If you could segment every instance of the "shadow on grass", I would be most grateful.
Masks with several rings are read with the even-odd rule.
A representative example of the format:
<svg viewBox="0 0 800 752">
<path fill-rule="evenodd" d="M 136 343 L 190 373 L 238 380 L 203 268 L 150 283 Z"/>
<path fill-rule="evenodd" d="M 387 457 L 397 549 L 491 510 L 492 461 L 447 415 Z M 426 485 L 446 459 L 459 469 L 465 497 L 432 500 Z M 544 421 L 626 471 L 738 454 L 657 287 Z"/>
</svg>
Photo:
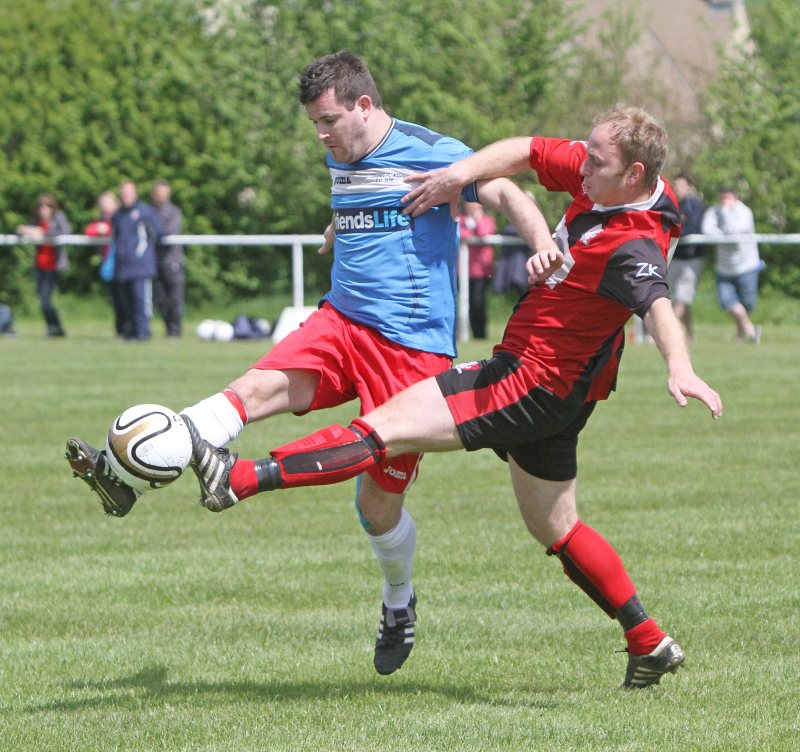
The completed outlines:
<svg viewBox="0 0 800 752">
<path fill-rule="evenodd" d="M 156 704 L 207 695 L 227 695 L 233 700 L 274 702 L 314 701 L 373 695 L 378 699 L 397 696 L 405 698 L 426 694 L 447 698 L 459 703 L 506 707 L 536 708 L 542 710 L 553 710 L 561 704 L 551 699 L 556 687 L 537 687 L 533 693 L 547 695 L 547 700 L 531 698 L 532 691 L 506 698 L 496 689 L 482 690 L 468 684 L 449 684 L 439 681 L 387 682 L 376 677 L 373 681 L 342 682 L 321 680 L 317 681 L 273 680 L 261 683 L 244 681 L 202 682 L 173 682 L 168 679 L 168 668 L 164 666 L 150 666 L 131 676 L 94 682 L 78 681 L 66 685 L 70 690 L 91 691 L 94 696 L 63 700 L 25 707 L 22 712 L 33 713 L 52 711 L 77 711 L 94 708 L 130 706 L 139 709 L 144 701 Z"/>
</svg>

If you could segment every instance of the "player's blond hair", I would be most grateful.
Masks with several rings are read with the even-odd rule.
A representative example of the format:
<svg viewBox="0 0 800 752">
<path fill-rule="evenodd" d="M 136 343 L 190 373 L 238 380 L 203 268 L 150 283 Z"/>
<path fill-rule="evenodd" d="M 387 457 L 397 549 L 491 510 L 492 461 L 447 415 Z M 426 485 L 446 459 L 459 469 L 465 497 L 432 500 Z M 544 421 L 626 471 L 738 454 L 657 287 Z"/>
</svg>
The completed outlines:
<svg viewBox="0 0 800 752">
<path fill-rule="evenodd" d="M 612 142 L 618 147 L 625 168 L 634 162 L 641 162 L 644 167 L 644 181 L 647 186 L 652 186 L 663 168 L 668 152 L 668 133 L 648 112 L 640 108 L 618 104 L 611 110 L 594 118 L 592 128 L 606 124 L 610 125 Z"/>
</svg>

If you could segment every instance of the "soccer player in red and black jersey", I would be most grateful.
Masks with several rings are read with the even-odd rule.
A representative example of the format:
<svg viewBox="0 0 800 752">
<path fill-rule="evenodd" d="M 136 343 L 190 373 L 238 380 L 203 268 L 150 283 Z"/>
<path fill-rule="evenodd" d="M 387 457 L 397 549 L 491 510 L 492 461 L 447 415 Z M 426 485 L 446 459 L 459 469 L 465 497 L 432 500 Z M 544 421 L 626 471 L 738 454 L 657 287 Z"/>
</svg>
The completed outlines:
<svg viewBox="0 0 800 752">
<path fill-rule="evenodd" d="M 525 523 L 535 539 L 560 560 L 567 576 L 623 627 L 629 658 L 624 687 L 648 687 L 683 664 L 685 652 L 646 612 L 618 553 L 602 536 L 579 518 L 576 505 L 577 437 L 599 400 L 606 399 L 614 386 L 624 343 L 624 326 L 632 314 L 640 315 L 667 363 L 669 392 L 681 407 L 692 397 L 704 403 L 716 419 L 723 413 L 719 395 L 694 373 L 680 324 L 673 313 L 666 282 L 666 266 L 680 232 L 677 200 L 668 184 L 659 175 L 667 153 L 667 133 L 641 109 L 619 107 L 596 119 L 587 142 L 548 138 L 514 138 L 498 142 L 448 167 L 408 178 L 417 185 L 406 196 L 408 214 L 416 215 L 449 201 L 454 213 L 463 187 L 473 181 L 534 169 L 547 189 L 567 192 L 574 198 L 554 235 L 556 247 L 535 248 L 527 266 L 532 286 L 510 318 L 503 340 L 486 361 L 461 365 L 412 386 L 346 427 L 334 425 L 271 452 L 268 458 L 255 461 L 219 454 L 219 489 L 210 488 L 203 504 L 216 512 L 260 491 L 337 482 L 356 475 L 385 458 L 409 452 L 492 449 L 508 462 L 514 491 Z"/>
</svg>

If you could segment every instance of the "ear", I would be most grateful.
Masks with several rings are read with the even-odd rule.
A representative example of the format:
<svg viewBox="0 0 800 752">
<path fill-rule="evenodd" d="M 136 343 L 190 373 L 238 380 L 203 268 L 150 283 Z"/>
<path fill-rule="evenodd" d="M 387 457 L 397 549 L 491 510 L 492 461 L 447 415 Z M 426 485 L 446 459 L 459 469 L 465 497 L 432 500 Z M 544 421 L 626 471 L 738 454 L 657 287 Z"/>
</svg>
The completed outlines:
<svg viewBox="0 0 800 752">
<path fill-rule="evenodd" d="M 643 163 L 639 162 L 633 162 L 628 169 L 628 175 L 625 182 L 629 185 L 634 185 L 643 178 L 645 171 Z"/>
<path fill-rule="evenodd" d="M 373 104 L 371 98 L 367 95 L 361 95 L 358 99 L 355 106 L 362 114 L 366 119 L 373 108 Z"/>
</svg>

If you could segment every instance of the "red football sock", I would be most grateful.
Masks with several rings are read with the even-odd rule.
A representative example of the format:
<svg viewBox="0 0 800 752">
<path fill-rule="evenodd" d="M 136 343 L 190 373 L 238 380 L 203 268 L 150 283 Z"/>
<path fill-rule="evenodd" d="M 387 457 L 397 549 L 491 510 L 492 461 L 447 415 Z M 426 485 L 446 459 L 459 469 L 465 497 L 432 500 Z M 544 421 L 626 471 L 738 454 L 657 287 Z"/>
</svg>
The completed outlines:
<svg viewBox="0 0 800 752">
<path fill-rule="evenodd" d="M 579 520 L 568 533 L 548 550 L 549 555 L 557 554 L 561 560 L 565 573 L 611 617 L 619 620 L 623 627 L 630 652 L 637 655 L 643 655 L 652 651 L 665 635 L 653 619 L 648 617 L 640 602 L 633 584 L 619 555 L 609 542 L 593 529 Z"/>
<path fill-rule="evenodd" d="M 255 468 L 255 460 L 237 459 L 232 468 L 230 480 L 232 490 L 239 500 L 252 496 L 258 493 L 258 480 Z"/>
<path fill-rule="evenodd" d="M 596 531 L 579 520 L 571 530 L 547 552 L 559 555 L 567 575 L 599 603 L 607 613 L 615 619 L 616 610 L 635 595 L 635 588 L 626 571 L 621 559 L 613 547 Z M 586 582 L 577 582 L 578 577 Z"/>
<path fill-rule="evenodd" d="M 663 639 L 666 635 L 658 626 L 654 619 L 648 618 L 647 620 L 629 630 L 624 633 L 628 644 L 628 648 L 629 652 L 635 655 L 646 655 L 653 651 Z"/>
</svg>

